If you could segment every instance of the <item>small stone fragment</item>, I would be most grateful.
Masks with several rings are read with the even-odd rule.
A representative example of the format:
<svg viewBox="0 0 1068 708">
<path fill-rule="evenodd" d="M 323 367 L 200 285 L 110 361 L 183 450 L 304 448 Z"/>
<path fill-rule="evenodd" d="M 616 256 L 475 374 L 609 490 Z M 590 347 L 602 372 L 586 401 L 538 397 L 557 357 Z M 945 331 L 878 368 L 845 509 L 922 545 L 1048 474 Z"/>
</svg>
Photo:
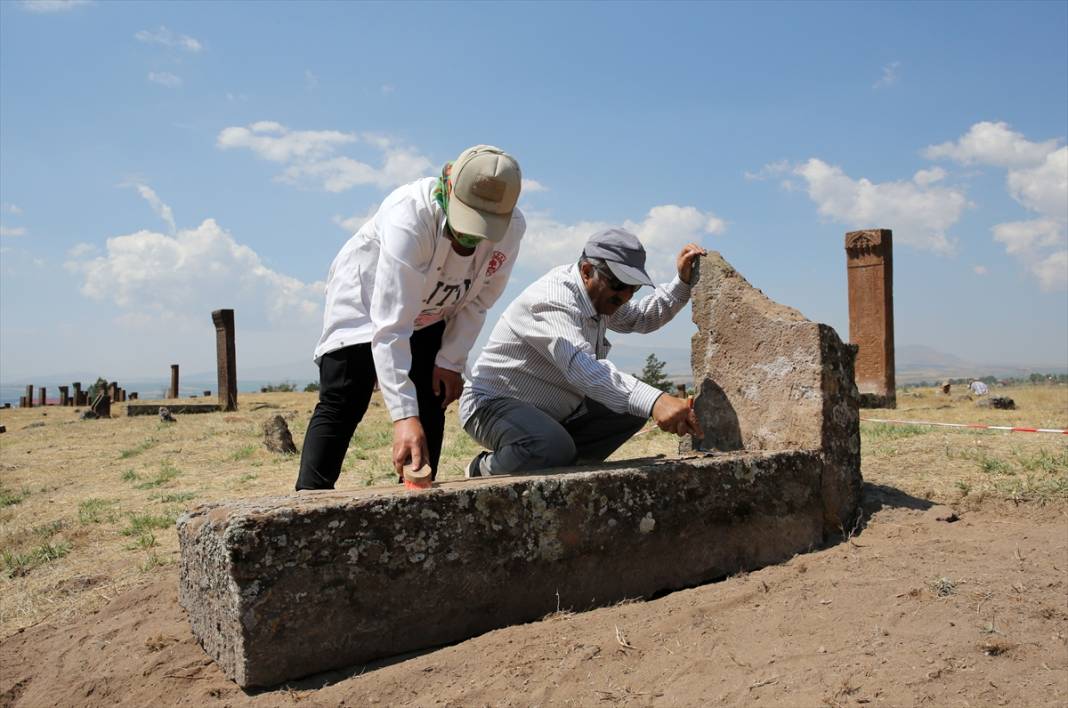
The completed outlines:
<svg viewBox="0 0 1068 708">
<path fill-rule="evenodd" d="M 992 408 L 1006 410 L 1016 410 L 1014 399 L 1007 397 L 999 397 L 995 396 L 988 398 L 980 399 L 976 405 L 985 408 Z"/>
<path fill-rule="evenodd" d="M 161 406 L 159 409 L 159 416 L 162 422 L 176 422 L 176 418 L 171 414 L 170 410 L 166 407 Z"/>
<path fill-rule="evenodd" d="M 297 450 L 285 420 L 281 415 L 275 415 L 264 423 L 264 443 L 267 449 L 272 452 L 286 454 L 295 454 Z"/>
<path fill-rule="evenodd" d="M 924 515 L 928 520 L 951 523 L 956 521 L 960 518 L 953 509 L 944 505 L 937 505 L 928 509 Z"/>
</svg>

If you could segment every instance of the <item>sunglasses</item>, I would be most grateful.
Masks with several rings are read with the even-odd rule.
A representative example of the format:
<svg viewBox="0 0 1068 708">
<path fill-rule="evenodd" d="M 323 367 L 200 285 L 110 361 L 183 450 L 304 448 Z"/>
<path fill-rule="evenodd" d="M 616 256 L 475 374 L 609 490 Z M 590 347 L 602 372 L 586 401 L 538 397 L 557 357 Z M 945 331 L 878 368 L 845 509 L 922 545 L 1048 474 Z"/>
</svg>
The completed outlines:
<svg viewBox="0 0 1068 708">
<path fill-rule="evenodd" d="M 621 292 L 628 289 L 635 293 L 642 286 L 639 284 L 635 285 L 625 283 L 616 278 L 607 267 L 595 266 L 595 269 L 611 290 L 615 292 Z"/>
</svg>

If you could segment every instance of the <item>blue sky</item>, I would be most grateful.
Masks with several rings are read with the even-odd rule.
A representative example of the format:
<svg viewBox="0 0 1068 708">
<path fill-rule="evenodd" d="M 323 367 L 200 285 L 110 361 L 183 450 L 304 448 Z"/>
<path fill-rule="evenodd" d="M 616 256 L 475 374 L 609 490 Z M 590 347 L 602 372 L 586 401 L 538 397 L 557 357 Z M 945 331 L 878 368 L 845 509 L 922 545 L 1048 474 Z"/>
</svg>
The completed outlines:
<svg viewBox="0 0 1068 708">
<path fill-rule="evenodd" d="M 763 292 L 848 336 L 844 233 L 857 227 L 894 229 L 896 342 L 925 345 L 978 362 L 1068 365 L 1068 3 L 737 4 L 661 3 L 224 3 L 4 2 L 0 7 L 0 380 L 91 370 L 109 378 L 166 375 L 170 362 L 196 372 L 215 366 L 211 309 L 235 307 L 239 369 L 309 360 L 321 327 L 323 278 L 337 249 L 393 186 L 435 171 L 472 143 L 495 143 L 518 157 L 527 182 L 520 203 L 530 221 L 519 263 L 500 307 L 548 268 L 577 257 L 586 236 L 604 225 L 626 225 L 646 241 L 654 275 L 666 275 L 680 246 L 692 239 L 718 251 Z M 619 337 L 618 343 L 639 348 L 686 347 L 693 330 L 688 311 L 656 337 Z"/>
</svg>

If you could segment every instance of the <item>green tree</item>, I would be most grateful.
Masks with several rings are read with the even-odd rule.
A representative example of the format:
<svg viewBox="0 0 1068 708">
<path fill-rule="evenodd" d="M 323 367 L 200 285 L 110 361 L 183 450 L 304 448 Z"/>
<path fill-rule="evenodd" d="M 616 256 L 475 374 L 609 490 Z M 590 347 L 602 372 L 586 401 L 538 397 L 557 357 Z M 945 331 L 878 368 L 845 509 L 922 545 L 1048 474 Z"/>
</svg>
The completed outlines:
<svg viewBox="0 0 1068 708">
<path fill-rule="evenodd" d="M 664 392 L 669 392 L 671 388 L 671 384 L 664 372 L 666 362 L 658 359 L 655 354 L 650 354 L 647 358 L 642 373 L 637 377 L 642 381 Z"/>
<path fill-rule="evenodd" d="M 306 385 L 303 392 L 318 392 L 320 389 L 320 384 L 316 382 L 311 382 Z"/>
<path fill-rule="evenodd" d="M 92 384 L 89 387 L 86 395 L 91 402 L 98 394 L 106 392 L 108 384 L 107 380 L 99 376 L 98 379 Z"/>
</svg>

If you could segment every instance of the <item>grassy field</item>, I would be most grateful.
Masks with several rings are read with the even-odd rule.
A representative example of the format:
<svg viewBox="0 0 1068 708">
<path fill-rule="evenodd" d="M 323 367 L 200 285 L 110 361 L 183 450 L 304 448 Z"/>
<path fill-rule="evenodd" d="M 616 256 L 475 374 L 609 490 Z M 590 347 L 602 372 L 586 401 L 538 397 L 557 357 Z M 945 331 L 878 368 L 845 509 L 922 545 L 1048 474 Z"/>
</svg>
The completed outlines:
<svg viewBox="0 0 1068 708">
<path fill-rule="evenodd" d="M 101 605 L 124 588 L 144 581 L 176 561 L 178 549 L 174 521 L 183 510 L 208 500 L 290 493 L 297 473 L 298 457 L 269 453 L 262 444 L 262 425 L 271 415 L 284 415 L 299 448 L 315 401 L 315 393 L 242 394 L 239 412 L 178 416 L 178 423 L 164 424 L 155 417 L 125 417 L 125 405 L 115 406 L 113 420 L 79 421 L 73 409 L 47 408 L 1 410 L 0 421 L 8 430 L 0 438 L 0 638 L 46 618 L 61 618 Z M 868 482 L 890 486 L 926 499 L 966 506 L 1007 502 L 1027 506 L 1068 504 L 1068 436 L 862 423 L 863 475 Z M 983 410 L 966 397 L 919 390 L 901 393 L 897 411 L 864 411 L 863 416 L 1059 428 L 1068 427 L 1068 386 L 1027 386 L 993 391 L 1016 399 L 1018 411 Z M 350 447 L 338 486 L 342 490 L 395 483 L 391 462 L 391 426 L 377 396 Z M 478 447 L 460 428 L 454 411 L 448 419 L 440 478 L 458 478 Z M 621 459 L 676 453 L 677 439 L 652 428 L 635 437 L 612 458 Z"/>
</svg>

